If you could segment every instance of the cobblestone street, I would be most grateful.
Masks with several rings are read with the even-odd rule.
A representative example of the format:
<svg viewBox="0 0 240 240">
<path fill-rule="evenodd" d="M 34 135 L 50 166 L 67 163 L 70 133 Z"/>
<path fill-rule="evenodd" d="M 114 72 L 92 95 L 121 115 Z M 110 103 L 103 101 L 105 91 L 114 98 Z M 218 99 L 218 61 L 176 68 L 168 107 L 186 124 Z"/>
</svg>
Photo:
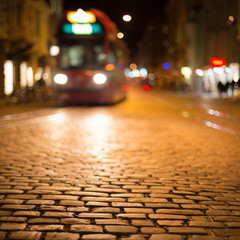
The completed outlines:
<svg viewBox="0 0 240 240">
<path fill-rule="evenodd" d="M 133 88 L 126 101 L 113 106 L 96 106 L 88 107 L 82 106 L 38 108 L 39 109 L 10 114 L 6 109 L 1 109 L 0 127 L 0 239 L 63 240 L 178 240 L 182 239 L 195 240 L 240 240 L 240 104 L 227 99 L 185 97 L 158 92 L 144 92 Z"/>
</svg>

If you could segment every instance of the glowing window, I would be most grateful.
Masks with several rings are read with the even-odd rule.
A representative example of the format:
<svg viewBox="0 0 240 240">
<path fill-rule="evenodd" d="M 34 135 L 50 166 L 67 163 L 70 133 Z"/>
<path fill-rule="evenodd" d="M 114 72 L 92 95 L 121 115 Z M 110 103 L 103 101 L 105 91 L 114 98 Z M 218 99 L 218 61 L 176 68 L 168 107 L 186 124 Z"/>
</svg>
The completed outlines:
<svg viewBox="0 0 240 240">
<path fill-rule="evenodd" d="M 13 62 L 9 60 L 4 63 L 4 73 L 5 77 L 4 82 L 4 91 L 6 95 L 10 95 L 13 91 Z"/>
</svg>

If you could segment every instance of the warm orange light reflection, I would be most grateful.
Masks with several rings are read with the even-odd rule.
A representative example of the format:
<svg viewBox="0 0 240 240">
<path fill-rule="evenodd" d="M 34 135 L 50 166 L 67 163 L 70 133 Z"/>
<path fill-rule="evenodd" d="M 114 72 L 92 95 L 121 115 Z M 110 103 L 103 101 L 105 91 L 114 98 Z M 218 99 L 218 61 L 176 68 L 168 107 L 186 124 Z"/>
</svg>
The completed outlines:
<svg viewBox="0 0 240 240">
<path fill-rule="evenodd" d="M 127 92 L 128 90 L 128 85 L 123 85 L 122 88 L 123 91 Z"/>
<path fill-rule="evenodd" d="M 234 22 L 234 17 L 233 16 L 229 16 L 229 21 Z"/>
<path fill-rule="evenodd" d="M 133 64 L 130 64 L 130 69 L 132 69 L 132 70 L 137 68 L 137 65 L 135 63 L 131 63 Z"/>
<path fill-rule="evenodd" d="M 113 64 L 107 64 L 105 67 L 105 68 L 107 71 L 111 71 L 115 69 L 115 65 Z"/>
<path fill-rule="evenodd" d="M 118 32 L 117 35 L 118 38 L 121 39 L 125 36 L 124 35 L 122 32 Z"/>
</svg>

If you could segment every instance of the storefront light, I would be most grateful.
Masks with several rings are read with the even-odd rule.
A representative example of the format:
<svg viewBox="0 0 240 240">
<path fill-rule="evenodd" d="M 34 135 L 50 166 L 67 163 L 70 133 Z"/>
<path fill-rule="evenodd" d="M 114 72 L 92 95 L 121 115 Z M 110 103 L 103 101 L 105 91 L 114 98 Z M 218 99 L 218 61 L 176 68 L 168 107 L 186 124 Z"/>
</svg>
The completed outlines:
<svg viewBox="0 0 240 240">
<path fill-rule="evenodd" d="M 192 69 L 189 67 L 182 67 L 181 70 L 181 74 L 184 75 L 185 79 L 189 80 L 191 76 L 192 72 Z"/>
<path fill-rule="evenodd" d="M 215 67 L 214 66 L 213 71 L 218 74 L 222 74 L 224 71 L 225 70 L 221 67 Z"/>
<path fill-rule="evenodd" d="M 225 65 L 225 59 L 221 58 L 211 58 L 210 62 L 212 67 L 220 67 Z"/>
<path fill-rule="evenodd" d="M 207 72 L 207 74 L 212 75 L 213 75 L 213 70 L 212 69 L 208 69 Z"/>
<path fill-rule="evenodd" d="M 26 87 L 28 83 L 27 80 L 27 69 L 28 65 L 26 61 L 22 61 L 24 62 L 21 62 L 20 67 L 20 86 L 24 88 L 25 87 Z"/>
<path fill-rule="evenodd" d="M 141 77 L 146 78 L 148 74 L 147 70 L 145 68 L 141 68 L 140 71 Z"/>
<path fill-rule="evenodd" d="M 225 72 L 230 73 L 230 68 L 225 68 Z"/>
<path fill-rule="evenodd" d="M 132 72 L 134 77 L 140 77 L 140 71 L 138 69 L 134 69 Z"/>
<path fill-rule="evenodd" d="M 129 73 L 132 71 L 130 69 L 126 68 L 125 70 L 124 68 L 124 73 L 126 77 L 129 77 Z"/>
<path fill-rule="evenodd" d="M 6 95 L 10 95 L 13 91 L 13 69 L 14 71 L 13 66 L 13 61 L 7 60 L 4 64 L 4 77 L 5 75 L 4 83 L 4 92 Z"/>
<path fill-rule="evenodd" d="M 50 55 L 53 56 L 57 56 L 59 54 L 60 50 L 59 46 L 51 46 L 50 49 Z"/>
<path fill-rule="evenodd" d="M 230 71 L 230 73 L 232 74 L 232 78 L 236 83 L 239 79 L 239 64 L 237 63 L 232 63 L 229 65 Z"/>
<path fill-rule="evenodd" d="M 203 70 L 199 69 L 196 69 L 195 72 L 195 74 L 201 77 L 205 74 L 204 73 Z"/>
<path fill-rule="evenodd" d="M 31 87 L 33 86 L 33 71 L 32 67 L 28 67 L 27 70 L 27 78 L 28 86 Z"/>
</svg>

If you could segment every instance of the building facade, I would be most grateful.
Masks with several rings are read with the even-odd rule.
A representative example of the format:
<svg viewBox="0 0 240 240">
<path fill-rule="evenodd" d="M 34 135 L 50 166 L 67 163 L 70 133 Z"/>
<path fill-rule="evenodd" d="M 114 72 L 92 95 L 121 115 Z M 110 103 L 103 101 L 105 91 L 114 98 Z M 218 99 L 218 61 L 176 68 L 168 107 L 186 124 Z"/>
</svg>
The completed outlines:
<svg viewBox="0 0 240 240">
<path fill-rule="evenodd" d="M 26 88 L 33 86 L 35 82 L 42 78 L 48 84 L 50 84 L 51 78 L 51 72 L 52 62 L 49 50 L 51 45 L 54 44 L 54 26 L 52 25 L 53 19 L 56 19 L 56 12 L 54 12 L 54 7 L 59 13 L 59 3 L 62 1 L 28 0 L 1 0 L 0 3 L 0 97 L 3 98 L 16 92 L 24 92 Z"/>
<path fill-rule="evenodd" d="M 166 13 L 169 31 L 168 39 L 169 45 L 166 57 L 171 64 L 170 76 L 173 76 L 173 81 L 179 81 L 183 76 L 183 80 L 188 85 L 190 89 L 197 93 L 205 91 L 216 92 L 219 80 L 224 84 L 230 83 L 232 80 L 237 81 L 239 77 L 239 63 L 240 59 L 239 44 L 239 0 L 215 0 L 211 1 L 201 0 L 169 0 L 166 9 Z M 214 59 L 223 63 L 215 66 L 212 64 Z"/>
</svg>

